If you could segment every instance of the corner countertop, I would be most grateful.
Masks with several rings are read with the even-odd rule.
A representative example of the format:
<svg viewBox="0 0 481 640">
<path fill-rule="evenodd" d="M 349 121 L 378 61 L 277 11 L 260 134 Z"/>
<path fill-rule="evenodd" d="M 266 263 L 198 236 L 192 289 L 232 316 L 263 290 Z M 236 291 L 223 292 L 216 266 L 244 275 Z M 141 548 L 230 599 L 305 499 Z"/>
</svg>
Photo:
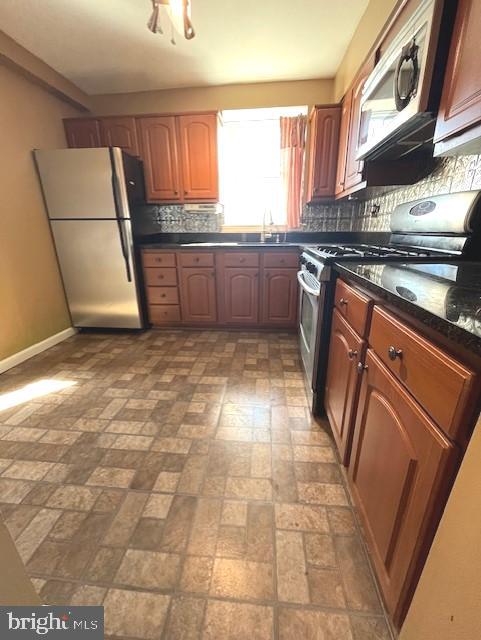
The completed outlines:
<svg viewBox="0 0 481 640">
<path fill-rule="evenodd" d="M 335 268 L 340 274 L 357 282 L 367 289 L 371 290 L 450 339 L 481 355 L 481 262 L 456 262 L 419 264 L 398 262 L 380 263 L 364 263 L 335 263 Z"/>
</svg>

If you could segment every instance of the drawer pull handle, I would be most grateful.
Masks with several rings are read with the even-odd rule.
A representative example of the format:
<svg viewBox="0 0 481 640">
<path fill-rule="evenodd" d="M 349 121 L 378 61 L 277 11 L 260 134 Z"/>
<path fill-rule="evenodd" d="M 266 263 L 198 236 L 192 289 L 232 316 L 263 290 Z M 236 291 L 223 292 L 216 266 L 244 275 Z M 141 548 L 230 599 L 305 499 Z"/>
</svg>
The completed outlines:
<svg viewBox="0 0 481 640">
<path fill-rule="evenodd" d="M 397 349 L 393 346 L 388 347 L 388 355 L 390 359 L 391 360 L 395 362 L 396 358 L 401 358 L 403 353 L 401 349 Z"/>
<path fill-rule="evenodd" d="M 366 365 L 361 362 L 359 362 L 357 366 L 357 370 L 360 375 L 363 371 L 368 369 L 368 365 Z"/>
<path fill-rule="evenodd" d="M 350 360 L 354 359 L 358 354 L 358 351 L 356 350 L 350 349 L 348 352 L 348 356 Z"/>
<path fill-rule="evenodd" d="M 343 306 L 348 304 L 348 301 L 344 298 L 340 298 L 339 303 L 340 305 L 344 305 Z"/>
</svg>

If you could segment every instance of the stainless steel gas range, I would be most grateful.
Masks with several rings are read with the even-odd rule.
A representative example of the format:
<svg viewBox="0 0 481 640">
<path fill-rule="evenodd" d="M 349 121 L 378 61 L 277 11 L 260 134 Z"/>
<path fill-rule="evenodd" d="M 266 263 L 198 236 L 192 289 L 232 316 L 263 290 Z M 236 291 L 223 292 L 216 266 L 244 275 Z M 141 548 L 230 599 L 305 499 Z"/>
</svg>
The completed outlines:
<svg viewBox="0 0 481 640">
<path fill-rule="evenodd" d="M 335 282 L 334 263 L 352 262 L 381 263 L 397 262 L 412 263 L 426 263 L 454 261 L 467 259 L 476 260 L 481 259 L 480 246 L 481 191 L 473 191 L 436 196 L 399 205 L 391 215 L 391 238 L 385 245 L 356 244 L 304 246 L 300 259 L 300 269 L 297 275 L 299 283 L 299 326 L 300 348 L 306 382 L 314 414 L 323 414 L 323 400 Z"/>
</svg>

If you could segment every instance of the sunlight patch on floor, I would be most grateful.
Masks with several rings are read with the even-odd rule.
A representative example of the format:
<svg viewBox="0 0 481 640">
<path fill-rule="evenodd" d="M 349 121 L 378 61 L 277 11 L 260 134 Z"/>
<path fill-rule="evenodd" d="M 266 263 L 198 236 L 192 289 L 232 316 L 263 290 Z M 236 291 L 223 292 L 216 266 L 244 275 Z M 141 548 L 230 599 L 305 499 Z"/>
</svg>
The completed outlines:
<svg viewBox="0 0 481 640">
<path fill-rule="evenodd" d="M 45 379 L 41 379 L 14 391 L 0 394 L 0 412 L 32 400 L 52 393 L 59 392 L 78 383 L 75 381 L 67 380 Z"/>
</svg>

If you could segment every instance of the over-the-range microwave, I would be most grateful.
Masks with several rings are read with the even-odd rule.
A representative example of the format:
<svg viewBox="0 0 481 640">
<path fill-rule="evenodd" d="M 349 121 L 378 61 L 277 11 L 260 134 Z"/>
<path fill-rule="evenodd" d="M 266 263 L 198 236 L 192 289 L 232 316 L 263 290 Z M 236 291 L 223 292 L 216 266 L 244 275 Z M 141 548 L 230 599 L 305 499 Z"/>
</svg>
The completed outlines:
<svg viewBox="0 0 481 640">
<path fill-rule="evenodd" d="M 388 46 L 364 84 L 361 100 L 357 159 L 392 159 L 399 158 L 427 144 L 432 140 L 441 91 L 449 44 L 456 7 L 456 0 L 421 0 L 418 6 Z"/>
</svg>

